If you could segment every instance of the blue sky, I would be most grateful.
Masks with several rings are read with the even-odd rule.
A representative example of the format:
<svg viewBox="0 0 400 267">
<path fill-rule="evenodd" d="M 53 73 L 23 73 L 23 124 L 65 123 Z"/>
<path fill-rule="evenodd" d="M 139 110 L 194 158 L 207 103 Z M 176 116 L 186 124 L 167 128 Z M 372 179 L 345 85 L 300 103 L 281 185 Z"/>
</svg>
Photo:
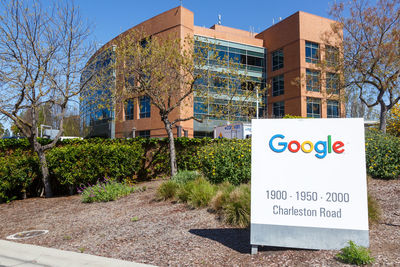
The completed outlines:
<svg viewBox="0 0 400 267">
<path fill-rule="evenodd" d="M 183 0 L 183 6 L 194 12 L 195 25 L 209 27 L 217 23 L 219 13 L 222 17 L 222 25 L 247 30 L 252 26 L 255 32 L 259 32 L 267 28 L 272 25 L 273 20 L 278 21 L 280 16 L 283 19 L 298 11 L 303 11 L 329 18 L 328 11 L 334 0 L 282 0 L 278 1 L 262 0 L 233 1 L 221 0 Z M 75 0 L 75 2 L 80 8 L 82 16 L 88 19 L 94 26 L 94 38 L 98 43 L 103 44 L 107 42 L 122 32 L 154 16 L 177 6 L 181 3 L 179 0 L 115 0 Z"/>
</svg>

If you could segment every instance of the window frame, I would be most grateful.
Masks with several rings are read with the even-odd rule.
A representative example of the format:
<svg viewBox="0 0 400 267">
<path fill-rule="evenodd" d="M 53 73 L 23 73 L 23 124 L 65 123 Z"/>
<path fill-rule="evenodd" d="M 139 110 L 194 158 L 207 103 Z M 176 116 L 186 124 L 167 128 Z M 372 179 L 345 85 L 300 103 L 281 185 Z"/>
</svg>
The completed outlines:
<svg viewBox="0 0 400 267">
<path fill-rule="evenodd" d="M 307 69 L 306 70 L 306 90 L 312 92 L 321 92 L 321 72 L 317 70 Z"/>
<path fill-rule="evenodd" d="M 150 97 L 146 96 L 142 96 L 140 97 L 139 98 L 139 119 L 148 118 L 150 118 L 151 114 L 151 102 Z M 147 102 L 148 103 L 148 107 L 147 104 Z M 145 103 L 146 105 L 144 105 Z M 146 108 L 147 107 L 149 108 Z"/>
<path fill-rule="evenodd" d="M 305 44 L 305 58 L 306 62 L 311 63 L 318 63 L 320 58 L 320 45 L 317 43 L 309 41 L 306 41 Z"/>
<path fill-rule="evenodd" d="M 338 100 L 328 100 L 327 103 L 327 118 L 340 118 L 340 104 Z M 330 108 L 334 107 L 333 108 L 337 107 L 337 115 L 333 114 L 333 112 L 332 111 L 330 115 Z"/>
<path fill-rule="evenodd" d="M 279 96 L 284 94 L 284 74 L 280 74 L 282 75 L 279 75 L 272 77 L 272 96 Z"/>
<path fill-rule="evenodd" d="M 124 116 L 125 120 L 134 120 L 134 99 L 132 98 L 130 98 L 125 100 L 124 112 Z M 131 113 L 128 113 L 129 110 L 131 110 Z"/>
<path fill-rule="evenodd" d="M 332 67 L 336 66 L 339 61 L 338 59 L 339 57 L 339 48 L 334 46 L 329 45 L 325 45 L 325 59 L 327 66 Z"/>
<path fill-rule="evenodd" d="M 281 118 L 285 116 L 285 103 L 284 101 L 280 101 L 278 102 L 274 102 L 272 106 L 272 113 L 275 118 Z"/>
<path fill-rule="evenodd" d="M 310 118 L 321 118 L 321 99 L 319 98 L 307 97 L 306 103 L 307 107 L 307 117 Z M 318 107 L 319 115 L 318 113 L 314 113 L 314 105 L 318 105 Z M 311 107 L 311 110 L 309 110 L 309 105 L 313 105 Z"/>
<path fill-rule="evenodd" d="M 327 93 L 331 94 L 335 94 L 338 95 L 339 93 L 339 76 L 337 73 L 327 72 L 326 75 L 326 89 Z"/>
<path fill-rule="evenodd" d="M 280 69 L 284 67 L 284 57 L 283 48 L 276 50 L 271 53 L 272 69 L 272 71 L 275 71 Z"/>
<path fill-rule="evenodd" d="M 151 131 L 149 130 L 140 130 L 142 131 L 137 131 L 137 136 L 139 137 L 146 138 L 150 138 L 151 134 Z"/>
</svg>

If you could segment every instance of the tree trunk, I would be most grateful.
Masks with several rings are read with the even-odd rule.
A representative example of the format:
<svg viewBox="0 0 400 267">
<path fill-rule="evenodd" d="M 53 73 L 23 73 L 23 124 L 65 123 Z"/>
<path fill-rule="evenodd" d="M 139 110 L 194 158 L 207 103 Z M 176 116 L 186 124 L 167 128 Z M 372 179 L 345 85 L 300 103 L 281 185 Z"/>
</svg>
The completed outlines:
<svg viewBox="0 0 400 267">
<path fill-rule="evenodd" d="M 176 152 L 175 149 L 174 138 L 172 130 L 172 126 L 168 118 L 164 118 L 162 119 L 165 125 L 165 128 L 167 132 L 169 140 L 170 157 L 171 171 L 171 177 L 175 175 L 177 172 Z"/>
<path fill-rule="evenodd" d="M 380 103 L 381 110 L 380 111 L 380 123 L 379 130 L 384 133 L 386 133 L 386 122 L 387 108 L 385 103 Z"/>
<path fill-rule="evenodd" d="M 38 155 L 40 163 L 40 165 L 42 173 L 42 179 L 44 186 L 45 192 L 45 196 L 46 198 L 53 197 L 53 193 L 51 187 L 51 185 L 49 179 L 49 172 L 47 162 L 44 151 L 41 150 L 43 149 L 39 149 L 35 151 Z"/>
</svg>

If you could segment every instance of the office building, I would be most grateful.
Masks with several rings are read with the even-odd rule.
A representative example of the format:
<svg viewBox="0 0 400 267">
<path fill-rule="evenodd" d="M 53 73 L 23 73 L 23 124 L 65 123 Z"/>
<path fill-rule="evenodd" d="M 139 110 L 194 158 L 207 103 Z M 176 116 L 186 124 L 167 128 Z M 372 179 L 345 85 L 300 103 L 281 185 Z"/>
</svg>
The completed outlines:
<svg viewBox="0 0 400 267">
<path fill-rule="evenodd" d="M 318 63 L 322 58 L 329 57 L 338 48 L 324 45 L 322 35 L 331 29 L 332 20 L 300 11 L 278 22 L 260 33 L 237 29 L 217 24 L 209 28 L 194 25 L 194 13 L 184 7 L 179 6 L 147 20 L 127 31 L 142 30 L 152 36 L 162 36 L 173 34 L 182 39 L 188 36 L 195 38 L 196 42 L 216 42 L 218 52 L 238 61 L 250 80 L 267 87 L 267 93 L 262 96 L 263 102 L 259 109 L 259 117 L 278 118 L 288 114 L 297 116 L 319 118 L 336 118 L 345 116 L 344 106 L 338 86 L 338 74 L 320 71 Z M 117 79 L 121 76 L 116 69 L 105 71 L 105 75 L 115 78 L 96 92 L 96 96 L 89 96 L 83 91 L 81 98 L 81 126 L 85 136 L 97 136 L 122 138 L 135 136 L 152 137 L 166 137 L 166 132 L 157 110 L 145 96 L 133 96 L 122 104 L 112 103 L 111 96 L 113 90 L 119 91 Z M 210 107 L 206 107 L 201 110 L 195 108 L 201 105 L 201 100 L 193 96 L 193 105 L 179 107 L 173 117 L 200 115 L 205 118 L 202 123 L 192 120 L 179 122 L 174 129 L 174 135 L 179 136 L 198 137 L 211 136 L 214 126 L 227 123 L 219 119 L 213 119 L 210 115 Z M 115 62 L 116 49 L 115 40 L 124 36 L 125 32 L 115 38 L 98 50 L 87 63 L 86 71 L 82 75 L 83 83 L 88 72 L 104 68 Z M 211 81 L 206 81 L 206 87 L 218 86 Z M 239 114 L 237 120 L 244 121 L 249 120 Z M 95 103 L 94 99 L 103 101 L 102 105 Z"/>
</svg>

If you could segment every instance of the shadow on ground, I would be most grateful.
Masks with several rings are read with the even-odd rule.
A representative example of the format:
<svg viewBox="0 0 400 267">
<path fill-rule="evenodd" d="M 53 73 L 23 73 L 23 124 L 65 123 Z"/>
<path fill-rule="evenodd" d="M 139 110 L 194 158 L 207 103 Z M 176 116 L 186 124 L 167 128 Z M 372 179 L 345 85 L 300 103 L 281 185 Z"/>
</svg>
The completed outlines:
<svg viewBox="0 0 400 267">
<path fill-rule="evenodd" d="M 228 228 L 219 228 L 217 229 L 193 229 L 189 230 L 190 233 L 195 235 L 213 240 L 218 242 L 225 246 L 230 248 L 238 252 L 243 254 L 247 254 L 251 253 L 250 236 L 250 229 Z M 279 251 L 286 250 L 289 248 L 271 247 L 267 246 L 259 247 L 259 251 Z"/>
</svg>

